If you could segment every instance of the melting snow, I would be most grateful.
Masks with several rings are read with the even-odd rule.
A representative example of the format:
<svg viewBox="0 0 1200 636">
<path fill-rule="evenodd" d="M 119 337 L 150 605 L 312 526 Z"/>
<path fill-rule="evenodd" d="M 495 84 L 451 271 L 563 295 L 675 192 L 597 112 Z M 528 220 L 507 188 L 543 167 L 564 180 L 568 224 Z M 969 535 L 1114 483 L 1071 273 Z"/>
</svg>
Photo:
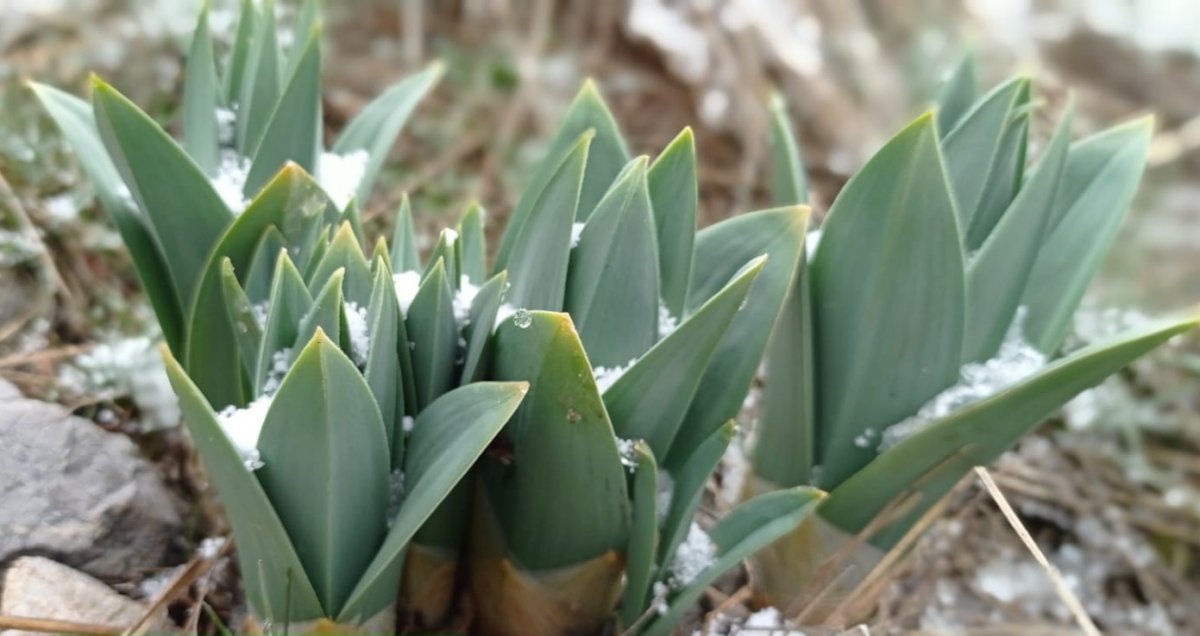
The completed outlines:
<svg viewBox="0 0 1200 636">
<path fill-rule="evenodd" d="M 364 176 L 369 155 L 365 150 L 359 149 L 344 155 L 327 152 L 321 154 L 318 161 L 317 172 L 318 183 L 339 210 L 343 210 L 354 196 Z"/>
<path fill-rule="evenodd" d="M 961 368 L 959 383 L 943 391 L 921 407 L 917 414 L 884 430 L 878 449 L 882 452 L 919 430 L 959 409 L 987 398 L 1035 373 L 1047 363 L 1046 356 L 1026 343 L 1021 336 L 1021 326 L 1025 309 L 1021 307 L 997 356 L 983 362 L 966 364 Z"/>
<path fill-rule="evenodd" d="M 577 222 L 572 224 L 571 239 L 571 247 L 573 248 L 577 247 L 583 231 L 585 227 L 585 223 Z"/>
<path fill-rule="evenodd" d="M 690 525 L 687 537 L 677 549 L 669 569 L 671 574 L 670 585 L 675 588 L 681 588 L 690 584 L 714 562 L 717 552 L 717 548 L 707 533 L 694 522 Z"/>
<path fill-rule="evenodd" d="M 658 310 L 658 336 L 660 340 L 667 337 L 678 328 L 678 320 L 670 312 L 660 298 Z"/>
<path fill-rule="evenodd" d="M 177 398 L 171 386 L 154 340 L 144 336 L 99 344 L 61 370 L 58 381 L 74 392 L 114 397 L 130 396 L 137 405 L 143 430 L 152 430 L 175 426 L 180 416 Z"/>
<path fill-rule="evenodd" d="M 237 154 L 235 150 L 221 151 L 220 160 L 216 174 L 211 181 L 215 190 L 233 214 L 240 214 L 250 202 L 244 195 L 245 184 L 251 165 L 250 160 Z"/>
<path fill-rule="evenodd" d="M 218 139 L 221 146 L 226 147 L 232 146 L 235 142 L 235 136 L 236 114 L 234 110 L 218 107 L 215 113 L 218 135 Z"/>
<path fill-rule="evenodd" d="M 227 407 L 218 414 L 218 421 L 222 429 L 241 456 L 247 468 L 252 471 L 262 467 L 263 463 L 257 445 L 267 414 L 273 400 L 272 395 L 262 395 L 242 409 L 231 406 Z"/>
<path fill-rule="evenodd" d="M 617 437 L 616 441 L 621 463 L 632 473 L 638 466 L 638 456 L 636 452 L 636 441 Z"/>
<path fill-rule="evenodd" d="M 401 312 L 406 316 L 413 300 L 419 290 L 421 279 L 420 273 L 412 270 L 393 274 L 393 280 L 394 286 Z"/>
<path fill-rule="evenodd" d="M 254 318 L 260 329 L 266 328 L 265 327 L 268 315 L 268 303 L 265 301 L 251 305 L 251 310 Z"/>
<path fill-rule="evenodd" d="M 274 395 L 278 390 L 283 379 L 286 375 L 289 369 L 289 362 L 291 358 L 292 348 L 286 348 L 276 351 L 272 355 L 272 365 L 269 370 L 263 386 L 262 393 L 265 395 Z"/>
<path fill-rule="evenodd" d="M 605 367 L 595 367 L 593 371 L 598 392 L 602 394 L 616 382 L 637 360 L 636 358 L 630 360 L 626 365 L 622 366 L 609 368 Z"/>
<path fill-rule="evenodd" d="M 345 302 L 344 306 L 354 363 L 361 369 L 365 367 L 368 361 L 370 344 L 368 322 L 367 309 L 353 302 Z"/>
<path fill-rule="evenodd" d="M 472 283 L 468 277 L 464 275 L 460 276 L 459 287 L 453 299 L 453 310 L 456 321 L 460 330 L 464 328 L 469 324 L 470 312 L 471 308 L 480 288 Z"/>
</svg>

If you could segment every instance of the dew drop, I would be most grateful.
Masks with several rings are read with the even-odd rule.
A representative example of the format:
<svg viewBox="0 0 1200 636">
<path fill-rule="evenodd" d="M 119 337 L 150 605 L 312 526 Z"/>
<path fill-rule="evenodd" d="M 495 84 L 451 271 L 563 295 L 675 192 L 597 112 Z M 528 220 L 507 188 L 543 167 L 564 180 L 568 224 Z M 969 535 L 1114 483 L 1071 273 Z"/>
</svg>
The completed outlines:
<svg viewBox="0 0 1200 636">
<path fill-rule="evenodd" d="M 513 316 L 513 324 L 517 327 L 523 329 L 528 328 L 532 323 L 532 315 L 528 310 L 520 309 Z"/>
</svg>

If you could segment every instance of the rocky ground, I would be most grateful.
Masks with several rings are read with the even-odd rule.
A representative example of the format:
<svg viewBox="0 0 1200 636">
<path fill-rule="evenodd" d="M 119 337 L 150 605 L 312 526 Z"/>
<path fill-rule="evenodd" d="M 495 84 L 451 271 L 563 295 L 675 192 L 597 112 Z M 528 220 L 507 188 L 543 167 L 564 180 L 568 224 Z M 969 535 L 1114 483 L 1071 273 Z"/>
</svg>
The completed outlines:
<svg viewBox="0 0 1200 636">
<path fill-rule="evenodd" d="M 1176 24 L 1146 34 L 1148 20 L 1107 18 L 1092 1 L 1044 3 L 1054 8 L 1026 14 L 993 2 L 740 2 L 737 10 L 636 0 L 624 3 L 462 1 L 427 5 L 377 0 L 329 7 L 326 122 L 334 130 L 380 88 L 435 55 L 449 62 L 448 78 L 417 114 L 378 196 L 367 209 L 368 229 L 386 233 L 399 192 L 412 191 L 419 222 L 433 228 L 476 196 L 502 219 L 551 126 L 586 74 L 598 78 L 637 152 L 659 147 L 685 125 L 695 124 L 701 155 L 703 223 L 762 202 L 764 123 L 760 100 L 773 85 L 789 96 L 808 158 L 818 216 L 847 177 L 888 133 L 918 110 L 965 42 L 973 43 L 991 80 L 1019 67 L 1038 69 L 1038 89 L 1052 107 L 1073 87 L 1082 105 L 1081 129 L 1093 129 L 1150 109 L 1161 117 L 1146 183 L 1079 331 L 1083 339 L 1132 316 L 1103 306 L 1176 310 L 1200 301 L 1200 152 L 1200 65 L 1194 43 L 1173 40 Z M 87 70 L 97 70 L 164 122 L 173 120 L 182 53 L 197 3 L 88 1 L 10 1 L 0 29 L 0 379 L 0 558 L 0 615 L 59 619 L 121 631 L 159 631 L 169 625 L 211 634 L 241 622 L 240 604 L 219 511 L 208 497 L 157 357 L 153 322 L 120 246 L 63 143 L 21 84 L 30 77 L 82 93 Z M 1197 551 L 1200 547 L 1200 343 L 1194 338 L 1176 344 L 1076 401 L 1057 419 L 991 468 L 996 484 L 1090 617 L 1108 633 L 1199 634 Z M 865 624 L 848 633 L 1077 633 L 1069 606 L 976 477 L 970 476 L 929 523 L 929 532 L 858 593 Z M 738 574 L 712 590 L 694 628 L 709 633 L 801 633 L 776 611 L 751 612 Z M 12 626 L 38 631 L 73 626 L 42 623 Z M 841 632 L 805 626 L 807 634 Z"/>
</svg>

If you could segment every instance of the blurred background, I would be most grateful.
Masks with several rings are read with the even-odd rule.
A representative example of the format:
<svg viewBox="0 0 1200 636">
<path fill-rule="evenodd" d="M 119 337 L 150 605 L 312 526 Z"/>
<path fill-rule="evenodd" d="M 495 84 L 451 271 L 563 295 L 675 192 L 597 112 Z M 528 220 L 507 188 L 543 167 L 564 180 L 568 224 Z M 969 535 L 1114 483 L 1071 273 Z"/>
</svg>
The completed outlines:
<svg viewBox="0 0 1200 636">
<path fill-rule="evenodd" d="M 1200 303 L 1200 2 L 1193 0 L 462 0 L 326 0 L 324 9 L 325 119 L 330 136 L 379 90 L 436 58 L 447 63 L 447 77 L 412 119 L 367 210 L 368 232 L 388 232 L 401 192 L 411 192 L 418 223 L 429 231 L 455 217 L 472 198 L 484 203 L 496 234 L 566 106 L 586 77 L 596 79 L 636 153 L 659 149 L 687 124 L 695 128 L 700 156 L 702 225 L 765 203 L 766 97 L 773 89 L 785 94 L 802 144 L 819 219 L 845 180 L 895 131 L 927 108 L 942 79 L 966 54 L 976 57 L 984 89 L 1017 72 L 1035 76 L 1035 149 L 1071 91 L 1079 102 L 1075 137 L 1150 112 L 1158 119 L 1148 172 L 1116 246 L 1075 327 L 1080 340 L 1092 340 L 1148 313 L 1182 310 Z M 104 216 L 64 142 L 22 82 L 30 78 L 86 95 L 88 72 L 97 72 L 176 133 L 183 59 L 200 0 L 1 0 L 0 25 L 0 375 L 32 397 L 60 403 L 103 428 L 128 432 L 174 491 L 193 508 L 204 508 L 174 427 L 179 415 L 159 363 L 153 321 L 114 229 Z M 1070 404 L 1065 413 L 1000 461 L 995 474 L 1041 545 L 1099 624 L 1112 633 L 1200 634 L 1200 566 L 1200 344 L 1194 339 L 1175 343 Z M 1072 621 L 1042 572 L 976 485 L 966 484 L 877 601 L 875 632 L 1019 626 L 1069 630 Z M 237 14 L 234 0 L 212 0 L 211 27 L 220 42 L 232 39 Z M 129 594 L 176 564 L 169 559 L 122 583 Z M 277 0 L 284 24 L 294 3 Z"/>
</svg>

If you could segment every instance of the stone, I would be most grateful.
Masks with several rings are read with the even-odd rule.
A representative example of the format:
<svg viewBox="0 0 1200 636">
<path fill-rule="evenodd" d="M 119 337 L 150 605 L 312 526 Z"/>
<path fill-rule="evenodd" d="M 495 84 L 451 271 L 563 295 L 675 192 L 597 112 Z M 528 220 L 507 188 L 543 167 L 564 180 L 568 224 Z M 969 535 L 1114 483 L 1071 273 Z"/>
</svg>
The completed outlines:
<svg viewBox="0 0 1200 636">
<path fill-rule="evenodd" d="M 184 505 L 162 482 L 152 465 L 139 454 L 133 442 L 123 434 L 106 432 L 88 420 L 73 416 L 60 406 L 20 397 L 3 397 L 12 393 L 0 385 L 0 537 L 0 565 L 22 555 L 46 556 L 102 579 L 126 579 L 140 570 L 162 566 L 175 537 L 180 535 Z"/>
<path fill-rule="evenodd" d="M 3 591 L 0 595 L 0 616 L 45 619 L 110 626 L 122 631 L 136 624 L 146 613 L 147 605 L 121 595 L 92 577 L 54 561 L 41 557 L 21 557 L 14 561 L 3 574 Z M 169 630 L 170 624 L 163 613 L 154 619 L 145 633 L 162 633 Z M 33 632 L 9 630 L 0 632 L 0 636 L 34 636 Z"/>
</svg>

